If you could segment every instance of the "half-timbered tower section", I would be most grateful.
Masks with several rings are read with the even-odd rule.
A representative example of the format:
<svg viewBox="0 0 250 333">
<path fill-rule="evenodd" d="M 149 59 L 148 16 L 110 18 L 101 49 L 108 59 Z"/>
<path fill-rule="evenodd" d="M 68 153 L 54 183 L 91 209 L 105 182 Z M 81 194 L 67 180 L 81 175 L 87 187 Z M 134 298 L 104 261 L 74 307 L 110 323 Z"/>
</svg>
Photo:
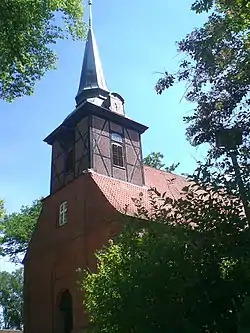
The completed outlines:
<svg viewBox="0 0 250 333">
<path fill-rule="evenodd" d="M 148 128 L 126 117 L 123 110 L 124 104 L 123 99 L 117 94 L 112 94 L 103 100 L 96 99 L 103 104 L 98 105 L 88 100 L 83 101 L 72 114 L 68 116 L 60 126 L 45 139 L 46 142 L 52 145 L 51 189 L 51 193 L 61 188 L 74 179 L 81 175 L 84 170 L 91 169 L 102 174 L 139 185 L 144 185 L 144 176 L 142 160 L 141 134 Z"/>
</svg>

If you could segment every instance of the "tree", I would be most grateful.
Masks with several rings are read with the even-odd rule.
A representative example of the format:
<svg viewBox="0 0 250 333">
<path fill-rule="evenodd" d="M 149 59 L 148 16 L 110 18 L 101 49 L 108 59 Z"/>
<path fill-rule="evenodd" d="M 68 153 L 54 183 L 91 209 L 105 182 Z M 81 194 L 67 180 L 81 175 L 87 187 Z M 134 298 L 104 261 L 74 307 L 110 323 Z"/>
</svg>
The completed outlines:
<svg viewBox="0 0 250 333">
<path fill-rule="evenodd" d="M 83 9 L 82 0 L 10 0 L 0 0 L 0 98 L 9 101 L 25 95 L 29 95 L 33 93 L 35 84 L 47 71 L 55 67 L 57 57 L 51 46 L 59 40 L 70 37 L 74 39 L 82 39 L 85 35 L 85 26 L 83 22 Z"/>
<path fill-rule="evenodd" d="M 23 323 L 23 318 L 22 314 L 23 310 L 23 270 L 24 269 L 20 268 L 11 273 L 4 271 L 0 273 L 0 305 L 2 309 L 3 324 L 2 328 L 7 329 L 22 329 Z"/>
<path fill-rule="evenodd" d="M 165 165 L 162 160 L 163 160 L 164 156 L 162 153 L 158 152 L 152 152 L 143 159 L 143 163 L 148 166 L 158 169 L 162 169 Z"/>
<path fill-rule="evenodd" d="M 237 191 L 235 179 L 230 159 L 225 149 L 217 149 L 215 143 L 215 136 L 217 131 L 223 128 L 240 127 L 244 132 L 243 142 L 238 152 L 238 157 L 245 185 L 249 188 L 250 182 L 249 172 L 250 144 L 249 140 L 250 128 L 250 116 L 249 109 L 250 99 L 249 95 L 250 87 L 250 63 L 249 59 L 250 45 L 250 3 L 246 0 L 234 0 L 230 1 L 220 0 L 196 0 L 191 9 L 198 13 L 211 10 L 211 14 L 204 26 L 193 31 L 178 43 L 178 50 L 184 57 L 178 70 L 174 73 L 166 72 L 156 85 L 156 91 L 160 94 L 176 82 L 183 81 L 187 83 L 186 97 L 188 101 L 197 104 L 192 115 L 184 118 L 187 124 L 187 137 L 193 146 L 197 146 L 207 142 L 210 148 L 205 163 L 198 168 L 197 177 L 211 183 L 216 186 L 222 185 Z"/>
<path fill-rule="evenodd" d="M 83 286 L 85 305 L 96 332 L 195 332 L 220 333 L 237 332 L 238 316 L 250 291 L 249 278 L 249 260 L 250 250 L 248 245 L 249 231 L 248 224 L 239 204 L 239 199 L 221 191 L 218 196 L 218 191 L 205 186 L 192 185 L 188 188 L 185 196 L 177 201 L 167 198 L 156 191 L 151 193 L 152 214 L 145 210 L 142 196 L 135 202 L 138 208 L 138 219 L 129 220 L 124 232 L 97 254 L 98 268 L 97 272 L 85 272 Z"/>
<path fill-rule="evenodd" d="M 20 212 L 11 214 L 4 216 L 2 223 L 0 225 L 0 256 L 8 256 L 13 262 L 20 261 L 20 256 L 24 255 L 26 251 L 34 229 L 41 211 L 42 204 L 41 199 L 37 199 L 29 206 L 21 206 Z"/>
<path fill-rule="evenodd" d="M 145 165 L 158 169 L 162 169 L 163 167 L 165 171 L 170 172 L 174 172 L 177 167 L 178 167 L 180 163 L 174 163 L 167 167 L 163 162 L 164 155 L 162 153 L 158 152 L 152 152 L 143 159 L 144 166 Z"/>
</svg>

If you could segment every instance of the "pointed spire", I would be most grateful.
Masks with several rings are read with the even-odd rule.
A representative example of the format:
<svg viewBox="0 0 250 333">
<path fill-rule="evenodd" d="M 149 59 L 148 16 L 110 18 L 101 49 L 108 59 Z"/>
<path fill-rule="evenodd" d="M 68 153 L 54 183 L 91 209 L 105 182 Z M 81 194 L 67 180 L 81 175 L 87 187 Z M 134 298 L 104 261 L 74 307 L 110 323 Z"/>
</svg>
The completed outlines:
<svg viewBox="0 0 250 333">
<path fill-rule="evenodd" d="M 107 97 L 109 94 L 109 90 L 106 84 L 98 49 L 93 30 L 92 23 L 92 0 L 89 0 L 89 27 L 84 56 L 81 75 L 78 93 L 77 92 L 76 100 L 77 106 L 83 101 L 89 98 L 100 97 Z"/>
</svg>

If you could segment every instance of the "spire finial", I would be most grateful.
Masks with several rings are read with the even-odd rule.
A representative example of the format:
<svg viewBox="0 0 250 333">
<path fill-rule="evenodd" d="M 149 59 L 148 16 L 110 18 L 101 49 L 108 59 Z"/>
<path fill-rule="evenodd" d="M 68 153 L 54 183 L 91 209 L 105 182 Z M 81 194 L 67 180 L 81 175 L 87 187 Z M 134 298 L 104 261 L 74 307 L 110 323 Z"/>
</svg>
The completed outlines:
<svg viewBox="0 0 250 333">
<path fill-rule="evenodd" d="M 89 27 L 92 28 L 92 0 L 89 0 L 89 4 L 88 2 L 89 6 Z"/>
</svg>

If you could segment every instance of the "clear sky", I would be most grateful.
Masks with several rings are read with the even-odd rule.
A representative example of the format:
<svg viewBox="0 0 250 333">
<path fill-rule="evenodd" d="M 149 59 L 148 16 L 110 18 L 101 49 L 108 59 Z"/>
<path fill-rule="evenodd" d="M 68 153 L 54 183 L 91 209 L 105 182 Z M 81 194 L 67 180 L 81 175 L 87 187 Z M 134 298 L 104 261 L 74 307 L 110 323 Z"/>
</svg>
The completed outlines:
<svg viewBox="0 0 250 333">
<path fill-rule="evenodd" d="M 186 85 L 179 85 L 159 96 L 154 92 L 154 86 L 160 76 L 159 72 L 175 70 L 181 58 L 177 53 L 175 42 L 181 39 L 194 28 L 203 25 L 207 15 L 198 15 L 190 11 L 192 0 L 180 1 L 161 0 L 155 1 L 141 1 L 93 0 L 93 24 L 106 79 L 109 89 L 122 95 L 125 99 L 126 112 L 129 117 L 148 126 L 148 130 L 143 136 L 143 152 L 144 156 L 153 151 L 161 151 L 165 157 L 165 163 L 180 162 L 177 173 L 192 172 L 196 164 L 196 160 L 203 159 L 204 153 L 191 147 L 185 138 L 185 125 L 182 120 L 183 116 L 192 112 L 193 106 L 182 100 Z M 42 141 L 75 107 L 75 97 L 78 87 L 84 48 L 84 43 L 67 40 L 59 43 L 56 48 L 59 58 L 57 70 L 49 72 L 36 86 L 34 95 L 17 100 L 11 104 L 0 101 L 0 196 L 4 199 L 8 212 L 18 211 L 22 204 L 29 204 L 38 197 L 48 195 L 50 180 L 50 167 L 51 147 Z"/>
</svg>

